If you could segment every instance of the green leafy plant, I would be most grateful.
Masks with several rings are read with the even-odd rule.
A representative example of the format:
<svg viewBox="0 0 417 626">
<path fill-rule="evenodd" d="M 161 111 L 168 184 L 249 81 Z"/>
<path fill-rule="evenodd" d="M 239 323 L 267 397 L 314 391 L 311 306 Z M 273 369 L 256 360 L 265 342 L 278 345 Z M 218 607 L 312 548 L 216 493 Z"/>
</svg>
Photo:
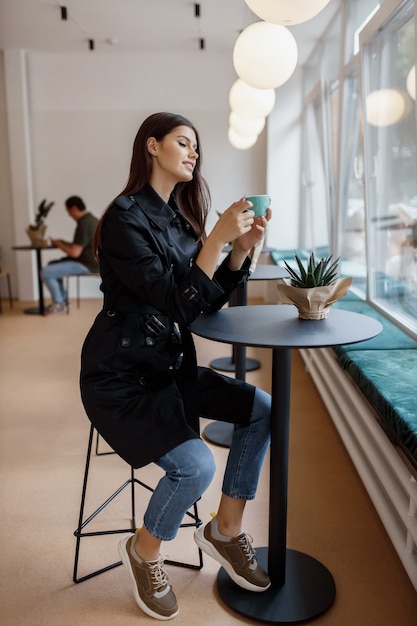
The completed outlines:
<svg viewBox="0 0 417 626">
<path fill-rule="evenodd" d="M 37 209 L 37 212 L 35 216 L 35 223 L 30 225 L 29 226 L 30 230 L 37 230 L 41 224 L 43 224 L 45 219 L 55 203 L 54 201 L 49 202 L 44 198 L 40 203 Z"/>
<path fill-rule="evenodd" d="M 333 256 L 329 256 L 316 261 L 313 251 L 308 260 L 307 267 L 305 268 L 300 258 L 296 253 L 294 256 L 298 267 L 298 271 L 290 267 L 288 263 L 284 261 L 286 268 L 290 275 L 292 285 L 301 288 L 310 288 L 322 286 L 328 286 L 334 284 L 339 277 L 338 268 L 340 257 L 332 262 Z"/>
</svg>

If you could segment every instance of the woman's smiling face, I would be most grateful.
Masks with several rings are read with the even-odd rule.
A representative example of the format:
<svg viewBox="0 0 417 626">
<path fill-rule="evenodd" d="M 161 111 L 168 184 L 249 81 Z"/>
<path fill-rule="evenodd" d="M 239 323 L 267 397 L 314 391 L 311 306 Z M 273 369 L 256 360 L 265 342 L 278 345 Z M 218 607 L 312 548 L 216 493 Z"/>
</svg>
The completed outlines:
<svg viewBox="0 0 417 626">
<path fill-rule="evenodd" d="M 178 182 L 186 182 L 192 180 L 194 170 L 198 157 L 196 136 L 192 128 L 182 125 L 175 128 L 160 141 L 152 137 L 148 139 L 148 150 L 153 158 L 153 175 L 163 176 L 172 181 L 174 185 Z"/>
</svg>

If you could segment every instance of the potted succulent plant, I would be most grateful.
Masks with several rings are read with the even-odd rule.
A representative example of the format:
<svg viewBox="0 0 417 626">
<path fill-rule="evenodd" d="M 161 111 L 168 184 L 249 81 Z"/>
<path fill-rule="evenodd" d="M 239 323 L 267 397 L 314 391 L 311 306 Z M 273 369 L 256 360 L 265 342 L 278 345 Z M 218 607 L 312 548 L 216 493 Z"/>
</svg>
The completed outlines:
<svg viewBox="0 0 417 626">
<path fill-rule="evenodd" d="M 339 267 L 340 257 L 333 261 L 333 255 L 318 260 L 312 251 L 305 268 L 298 254 L 293 255 L 297 265 L 295 269 L 284 261 L 290 280 L 289 284 L 283 279 L 279 280 L 277 286 L 280 304 L 294 304 L 298 309 L 300 318 L 318 320 L 327 318 L 332 303 L 345 296 L 352 282 L 352 278 L 340 278 L 338 269 Z"/>
<path fill-rule="evenodd" d="M 36 215 L 34 223 L 29 225 L 26 231 L 34 247 L 46 247 L 47 243 L 45 236 L 47 226 L 44 222 L 48 214 L 55 203 L 53 201 L 49 202 L 45 199 L 43 199 L 38 206 Z"/>
</svg>

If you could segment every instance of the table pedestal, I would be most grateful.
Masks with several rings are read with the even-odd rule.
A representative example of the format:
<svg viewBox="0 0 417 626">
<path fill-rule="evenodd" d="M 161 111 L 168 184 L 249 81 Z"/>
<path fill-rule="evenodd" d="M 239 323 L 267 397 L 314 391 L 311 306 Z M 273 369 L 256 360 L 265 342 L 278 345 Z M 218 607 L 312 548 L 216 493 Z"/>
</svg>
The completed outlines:
<svg viewBox="0 0 417 626">
<path fill-rule="evenodd" d="M 235 585 L 223 568 L 220 569 L 217 580 L 217 584 L 220 595 L 229 607 L 243 615 L 261 622 L 276 623 L 295 623 L 314 618 L 325 612 L 332 604 L 335 598 L 336 590 L 334 579 L 326 567 L 315 559 L 303 553 L 287 549 L 286 554 L 286 562 L 285 583 L 281 586 L 272 585 L 266 592 L 249 592 Z M 257 558 L 262 566 L 267 570 L 268 554 L 268 548 L 256 548 Z"/>
<path fill-rule="evenodd" d="M 218 576 L 218 586 L 220 595 L 229 606 L 244 615 L 263 621 L 279 623 L 295 623 L 315 617 L 329 608 L 335 599 L 335 584 L 332 576 L 325 566 L 315 559 L 303 553 L 286 548 L 286 529 L 288 490 L 288 473 L 291 367 L 291 349 L 273 349 L 272 386 L 274 392 L 272 396 L 271 419 L 270 490 L 269 547 L 256 550 L 260 562 L 269 574 L 272 584 L 268 591 L 251 593 L 235 585 L 225 571 L 221 570 Z"/>
</svg>

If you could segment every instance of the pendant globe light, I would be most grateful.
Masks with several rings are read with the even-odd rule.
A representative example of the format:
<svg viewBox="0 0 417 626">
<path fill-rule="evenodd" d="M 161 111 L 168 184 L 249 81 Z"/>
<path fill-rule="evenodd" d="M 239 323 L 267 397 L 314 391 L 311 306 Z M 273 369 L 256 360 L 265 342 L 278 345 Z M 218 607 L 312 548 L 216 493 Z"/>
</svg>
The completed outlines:
<svg viewBox="0 0 417 626">
<path fill-rule="evenodd" d="M 237 79 L 231 88 L 229 95 L 229 102 L 231 110 L 235 112 L 241 117 L 251 120 L 255 120 L 269 115 L 273 109 L 275 104 L 275 91 L 272 89 L 257 89 L 252 87 L 240 79 Z"/>
<path fill-rule="evenodd" d="M 250 9 L 259 17 L 268 22 L 285 25 L 295 25 L 306 21 L 312 18 L 316 15 L 328 4 L 330 0 L 244 0 Z"/>
<path fill-rule="evenodd" d="M 250 25 L 237 38 L 233 51 L 233 64 L 238 76 L 252 87 L 260 89 L 274 89 L 285 83 L 291 76 L 295 70 L 298 58 L 298 49 L 294 36 L 286 27 L 261 21 Z"/>
<path fill-rule="evenodd" d="M 400 121 L 406 111 L 406 104 L 405 99 L 402 93 L 395 89 L 380 89 L 369 93 L 366 99 L 366 118 L 368 123 L 374 126 L 383 127 L 392 125 Z"/>
<path fill-rule="evenodd" d="M 415 77 L 416 71 L 415 65 L 414 65 L 409 72 L 407 76 L 406 83 L 407 90 L 410 96 L 413 100 L 416 100 L 416 81 Z"/>
<path fill-rule="evenodd" d="M 239 135 L 234 129 L 229 127 L 228 134 L 228 139 L 232 146 L 238 149 L 243 150 L 251 148 L 256 142 L 258 138 L 257 135 L 246 137 Z"/>
<path fill-rule="evenodd" d="M 240 135 L 244 137 L 246 136 L 248 137 L 260 134 L 265 126 L 265 119 L 264 117 L 252 120 L 250 120 L 240 117 L 235 111 L 231 111 L 229 118 L 229 126 L 234 130 Z"/>
</svg>

